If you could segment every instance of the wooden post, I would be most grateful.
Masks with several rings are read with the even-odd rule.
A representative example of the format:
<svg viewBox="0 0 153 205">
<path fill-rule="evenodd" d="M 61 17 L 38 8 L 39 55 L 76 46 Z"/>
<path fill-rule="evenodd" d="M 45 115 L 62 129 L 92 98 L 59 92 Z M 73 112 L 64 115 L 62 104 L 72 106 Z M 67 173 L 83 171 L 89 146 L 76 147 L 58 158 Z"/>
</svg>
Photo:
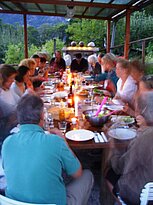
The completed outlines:
<svg viewBox="0 0 153 205">
<path fill-rule="evenodd" d="M 146 40 L 142 41 L 142 63 L 145 64 L 145 41 Z"/>
<path fill-rule="evenodd" d="M 109 53 L 110 51 L 110 39 L 111 41 L 110 32 L 111 22 L 109 19 L 107 22 L 107 43 L 106 52 Z"/>
<path fill-rule="evenodd" d="M 28 41 L 27 28 L 27 15 L 25 14 L 23 15 L 24 19 L 24 52 L 25 58 L 28 58 Z"/>
<path fill-rule="evenodd" d="M 126 13 L 126 31 L 125 38 L 124 51 L 124 55 L 125 59 L 128 59 L 129 51 L 130 36 L 130 12 L 131 14 L 130 10 L 127 10 Z"/>
</svg>

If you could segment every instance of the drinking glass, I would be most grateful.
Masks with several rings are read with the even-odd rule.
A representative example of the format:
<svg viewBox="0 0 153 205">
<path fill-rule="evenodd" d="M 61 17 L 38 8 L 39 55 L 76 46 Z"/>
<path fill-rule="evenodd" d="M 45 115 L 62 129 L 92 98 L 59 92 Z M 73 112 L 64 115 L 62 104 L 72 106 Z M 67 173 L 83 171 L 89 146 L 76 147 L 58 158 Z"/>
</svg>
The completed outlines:
<svg viewBox="0 0 153 205">
<path fill-rule="evenodd" d="M 65 121 L 62 121 L 58 122 L 59 131 L 60 129 L 63 134 L 64 135 L 65 135 L 67 127 L 67 122 Z"/>
</svg>

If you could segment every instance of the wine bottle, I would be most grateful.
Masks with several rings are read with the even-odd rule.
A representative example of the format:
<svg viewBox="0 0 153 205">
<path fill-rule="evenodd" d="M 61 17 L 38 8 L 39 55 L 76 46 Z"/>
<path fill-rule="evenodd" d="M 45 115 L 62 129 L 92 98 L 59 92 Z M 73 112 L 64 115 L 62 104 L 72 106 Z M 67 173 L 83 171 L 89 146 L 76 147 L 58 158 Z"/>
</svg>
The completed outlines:
<svg viewBox="0 0 153 205">
<path fill-rule="evenodd" d="M 68 107 L 70 108 L 74 108 L 74 95 L 72 89 L 72 82 L 70 85 L 70 90 L 68 96 Z"/>
</svg>

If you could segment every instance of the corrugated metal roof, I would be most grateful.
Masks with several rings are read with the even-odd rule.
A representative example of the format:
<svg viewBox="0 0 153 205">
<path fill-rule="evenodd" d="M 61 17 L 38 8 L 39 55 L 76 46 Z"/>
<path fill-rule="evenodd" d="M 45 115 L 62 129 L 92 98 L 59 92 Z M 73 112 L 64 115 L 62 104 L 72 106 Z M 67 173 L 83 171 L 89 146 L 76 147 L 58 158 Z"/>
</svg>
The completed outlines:
<svg viewBox="0 0 153 205">
<path fill-rule="evenodd" d="M 70 18 L 72 17 L 75 18 L 101 19 L 104 20 L 116 20 L 124 15 L 126 10 L 128 9 L 132 11 L 139 10 L 144 7 L 152 3 L 153 3 L 153 1 L 151 0 L 1 0 L 0 3 L 0 13 L 24 14 L 38 15 L 53 16 L 58 16 Z"/>
</svg>

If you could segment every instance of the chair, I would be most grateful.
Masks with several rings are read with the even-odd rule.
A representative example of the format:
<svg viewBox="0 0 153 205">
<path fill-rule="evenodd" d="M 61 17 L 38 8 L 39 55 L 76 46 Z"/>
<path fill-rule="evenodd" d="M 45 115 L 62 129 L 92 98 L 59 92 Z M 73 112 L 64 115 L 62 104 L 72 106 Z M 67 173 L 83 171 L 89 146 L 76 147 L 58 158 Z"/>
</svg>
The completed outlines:
<svg viewBox="0 0 153 205">
<path fill-rule="evenodd" d="M 0 205 L 57 205 L 55 204 L 39 204 L 29 203 L 17 201 L 9 198 L 0 194 Z"/>
<path fill-rule="evenodd" d="M 141 201 L 140 205 L 147 205 L 149 201 L 153 201 L 153 182 L 150 182 L 146 184 L 142 190 L 141 194 L 140 195 L 140 201 Z"/>
</svg>

